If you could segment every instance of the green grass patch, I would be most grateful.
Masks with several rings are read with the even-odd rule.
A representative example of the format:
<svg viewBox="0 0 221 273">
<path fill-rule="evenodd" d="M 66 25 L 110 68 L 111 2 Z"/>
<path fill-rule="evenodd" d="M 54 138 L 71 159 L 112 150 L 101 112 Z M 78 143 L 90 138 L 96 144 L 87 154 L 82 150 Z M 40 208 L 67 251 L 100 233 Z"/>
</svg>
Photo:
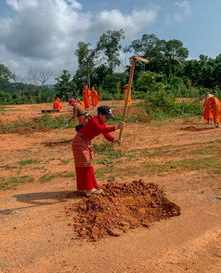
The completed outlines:
<svg viewBox="0 0 221 273">
<path fill-rule="evenodd" d="M 93 148 L 97 154 L 105 156 L 104 160 L 105 159 L 116 159 L 120 158 L 124 156 L 124 152 L 123 152 L 119 150 L 115 150 L 112 144 L 106 143 L 102 143 L 98 144 L 93 144 Z"/>
<path fill-rule="evenodd" d="M 60 160 L 62 164 L 66 165 L 70 163 L 71 160 L 69 159 L 62 159 Z"/>
<path fill-rule="evenodd" d="M 60 175 L 60 177 L 68 178 L 72 178 L 75 177 L 75 173 L 72 171 L 68 171 L 70 172 L 65 172 Z"/>
<path fill-rule="evenodd" d="M 43 183 L 48 182 L 49 182 L 57 177 L 57 175 L 55 174 L 46 174 L 44 175 L 39 178 L 39 182 Z"/>
<path fill-rule="evenodd" d="M 100 168 L 96 170 L 96 176 L 98 179 L 102 179 L 106 178 L 107 175 L 112 175 L 113 167 L 108 168 L 106 167 L 104 168 Z"/>
<path fill-rule="evenodd" d="M 75 173 L 73 171 L 69 171 L 69 172 L 51 173 L 49 173 L 45 174 L 39 178 L 39 182 L 44 183 L 49 182 L 55 179 L 60 178 L 71 178 L 75 177 Z"/>
<path fill-rule="evenodd" d="M 40 163 L 40 161 L 31 159 L 26 159 L 28 160 L 22 160 L 17 163 L 21 166 L 25 166 L 29 165 L 36 164 Z"/>
<path fill-rule="evenodd" d="M 20 185 L 27 183 L 33 182 L 34 180 L 35 179 L 31 176 L 20 176 L 16 177 L 0 177 L 0 190 L 6 190 L 10 189 L 15 188 Z"/>
<path fill-rule="evenodd" d="M 161 173 L 177 171 L 176 172 L 190 171 L 194 171 L 205 170 L 209 172 L 218 173 L 220 173 L 221 164 L 221 160 L 218 158 L 210 157 L 212 158 L 191 159 L 175 160 L 166 162 L 162 164 L 154 163 L 149 163 L 145 164 L 145 169 L 149 170 L 148 171 L 148 172 L 156 174 Z"/>
<path fill-rule="evenodd" d="M 201 171 L 203 170 L 214 174 L 221 175 L 221 159 L 214 157 L 209 157 L 211 158 L 193 159 L 173 160 L 165 162 L 160 163 L 152 161 L 147 161 L 138 165 L 134 166 L 131 164 L 126 166 L 112 165 L 108 168 L 106 167 L 100 168 L 96 171 L 98 179 L 104 179 L 110 176 L 119 178 L 123 177 L 127 177 L 140 176 L 140 177 L 150 175 L 164 175 L 175 172 L 178 173 L 194 171 Z"/>
<path fill-rule="evenodd" d="M 73 128 L 75 125 L 73 121 L 70 121 L 70 117 L 68 116 L 62 115 L 55 117 L 54 116 L 45 114 L 40 117 L 41 118 L 36 118 L 29 121 L 19 120 L 18 120 L 14 122 L 4 124 L 0 124 L 0 132 L 1 134 L 8 133 L 21 133 L 37 131 L 53 129 L 66 128 Z"/>
</svg>

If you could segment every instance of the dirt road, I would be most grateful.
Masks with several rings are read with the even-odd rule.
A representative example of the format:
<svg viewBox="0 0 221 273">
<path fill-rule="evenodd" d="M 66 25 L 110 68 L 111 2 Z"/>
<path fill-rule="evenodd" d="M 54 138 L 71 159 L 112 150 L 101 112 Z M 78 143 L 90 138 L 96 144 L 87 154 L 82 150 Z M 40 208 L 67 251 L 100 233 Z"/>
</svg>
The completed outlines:
<svg viewBox="0 0 221 273">
<path fill-rule="evenodd" d="M 136 229 L 116 238 L 110 237 L 95 243 L 75 240 L 73 234 L 70 219 L 65 216 L 65 207 L 79 200 L 73 193 L 74 187 L 72 155 L 68 141 L 73 137 L 73 129 L 55 130 L 46 133 L 38 132 L 31 135 L 22 135 L 12 134 L 0 135 L 0 171 L 1 183 L 7 186 L 11 183 L 15 183 L 16 189 L 10 189 L 0 192 L 0 273 L 67 273 L 76 272 L 87 273 L 181 273 L 185 272 L 198 273 L 221 273 L 221 200 L 220 139 L 221 129 L 210 129 L 201 124 L 199 120 L 193 119 L 173 122 L 146 124 L 129 124 L 125 131 L 126 138 L 122 147 L 115 149 L 122 151 L 121 157 L 111 152 L 106 163 L 102 154 L 97 154 L 96 161 L 100 179 L 104 182 L 113 178 L 117 181 L 129 181 L 140 178 L 147 182 L 154 182 L 163 187 L 169 198 L 181 207 L 182 211 L 181 216 L 153 224 L 150 229 Z M 60 141 L 61 144 L 50 146 L 45 144 Z M 28 183 L 22 184 L 26 178 Z M 100 138 L 97 143 L 101 142 Z"/>
</svg>

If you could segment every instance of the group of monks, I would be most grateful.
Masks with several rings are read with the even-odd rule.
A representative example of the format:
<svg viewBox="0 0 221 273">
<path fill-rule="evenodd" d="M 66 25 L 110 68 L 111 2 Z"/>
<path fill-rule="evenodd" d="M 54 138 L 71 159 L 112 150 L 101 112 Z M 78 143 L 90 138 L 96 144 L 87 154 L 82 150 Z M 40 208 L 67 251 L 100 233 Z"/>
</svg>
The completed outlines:
<svg viewBox="0 0 221 273">
<path fill-rule="evenodd" d="M 97 107 L 100 101 L 100 96 L 98 92 L 93 85 L 92 89 L 91 90 L 87 84 L 85 84 L 83 88 L 83 98 L 84 108 L 87 110 L 91 108 L 93 108 Z"/>
<path fill-rule="evenodd" d="M 212 124 L 216 126 L 217 128 L 220 127 L 221 123 L 221 101 L 215 96 L 211 94 L 208 94 L 203 104 L 203 117 L 207 124 Z"/>
<path fill-rule="evenodd" d="M 83 101 L 84 109 L 87 110 L 96 108 L 99 105 L 100 101 L 100 95 L 98 91 L 96 90 L 94 86 L 90 89 L 88 85 L 86 83 L 83 88 Z M 126 101 L 128 95 L 128 105 L 132 105 L 132 101 L 131 94 L 128 94 L 129 90 L 129 87 L 127 83 L 123 88 L 124 96 L 124 101 Z M 56 97 L 54 102 L 53 103 L 53 109 L 56 111 L 60 112 L 62 109 L 63 108 L 61 100 L 59 97 Z M 77 102 L 81 104 L 79 101 Z M 73 104 L 73 101 L 72 102 Z"/>
</svg>

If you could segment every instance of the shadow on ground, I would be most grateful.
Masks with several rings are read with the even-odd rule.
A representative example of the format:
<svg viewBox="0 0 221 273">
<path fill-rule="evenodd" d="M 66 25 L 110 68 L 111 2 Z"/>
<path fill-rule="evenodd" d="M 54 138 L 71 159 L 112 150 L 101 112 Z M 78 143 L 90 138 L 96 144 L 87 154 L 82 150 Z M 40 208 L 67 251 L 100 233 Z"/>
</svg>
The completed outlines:
<svg viewBox="0 0 221 273">
<path fill-rule="evenodd" d="M 33 193 L 19 194 L 14 196 L 18 202 L 29 204 L 32 206 L 21 207 L 6 209 L 0 209 L 0 215 L 8 215 L 12 213 L 17 211 L 35 207 L 45 206 L 52 205 L 63 202 L 65 202 L 69 199 L 77 199 L 81 197 L 81 196 L 78 192 L 66 191 L 63 191 L 59 192 L 41 192 Z"/>
</svg>

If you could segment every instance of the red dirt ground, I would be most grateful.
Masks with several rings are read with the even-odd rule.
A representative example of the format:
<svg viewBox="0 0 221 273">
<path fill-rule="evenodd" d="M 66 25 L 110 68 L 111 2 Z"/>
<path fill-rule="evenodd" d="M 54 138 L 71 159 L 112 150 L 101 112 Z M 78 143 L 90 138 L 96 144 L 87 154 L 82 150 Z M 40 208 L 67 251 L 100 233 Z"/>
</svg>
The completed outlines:
<svg viewBox="0 0 221 273">
<path fill-rule="evenodd" d="M 141 179 L 147 183 L 157 183 L 166 193 L 168 198 L 181 207 L 181 215 L 164 221 L 156 222 L 148 229 L 141 227 L 131 230 L 119 237 L 107 237 L 95 243 L 79 240 L 75 240 L 71 218 L 66 216 L 64 208 L 71 207 L 80 200 L 73 192 L 75 188 L 73 175 L 73 164 L 70 144 L 47 146 L 47 142 L 67 141 L 73 137 L 73 129 L 67 129 L 55 130 L 47 132 L 37 132 L 30 135 L 8 134 L 0 135 L 0 179 L 14 177 L 32 176 L 33 182 L 19 185 L 15 188 L 0 192 L 0 273 L 7 273 L 105 273 L 211 273 L 221 273 L 221 175 L 219 171 L 220 145 L 220 137 L 221 129 L 210 130 L 197 119 L 186 119 L 161 123 L 145 124 L 130 124 L 126 127 L 122 146 L 118 148 L 124 152 L 131 152 L 133 156 L 113 160 L 112 167 L 106 164 L 106 171 L 103 175 L 102 181 L 107 182 L 113 175 L 116 183 L 121 181 L 128 182 Z M 29 114 L 20 112 L 28 108 L 27 113 L 31 112 L 31 116 L 37 116 L 43 105 L 33 106 L 13 106 L 13 111 L 5 111 L 0 119 L 9 120 L 15 120 L 22 114 L 24 118 L 30 118 Z M 190 169 L 191 165 L 185 168 L 173 169 L 165 168 L 165 163 L 169 161 L 184 160 L 192 160 L 193 157 L 199 160 L 206 158 L 211 164 L 204 164 L 202 169 L 198 167 Z M 151 164 L 160 164 L 160 168 L 150 170 Z M 100 161 L 95 164 L 97 168 L 103 166 Z M 21 160 L 31 160 L 26 166 Z M 216 168 L 212 164 L 217 165 L 216 172 L 208 168 Z M 216 161 L 210 161 L 214 156 L 218 157 Z M 103 160 L 100 156 L 96 154 L 96 159 Z M 136 151 L 139 155 L 134 157 Z"/>
</svg>

